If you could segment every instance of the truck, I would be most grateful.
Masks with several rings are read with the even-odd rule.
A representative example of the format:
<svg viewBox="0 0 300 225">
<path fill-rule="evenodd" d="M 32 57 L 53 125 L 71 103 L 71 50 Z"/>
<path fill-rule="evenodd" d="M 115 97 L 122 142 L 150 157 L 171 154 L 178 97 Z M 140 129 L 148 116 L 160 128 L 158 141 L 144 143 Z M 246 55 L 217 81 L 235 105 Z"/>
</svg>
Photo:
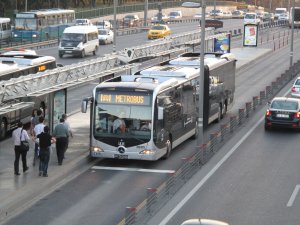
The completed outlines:
<svg viewBox="0 0 300 225">
<path fill-rule="evenodd" d="M 294 27 L 300 27 L 300 7 L 291 7 L 290 11 L 289 24 L 290 29 L 292 26 L 293 20 L 292 16 L 293 18 L 292 14 L 293 16 L 293 8 L 294 10 Z"/>
</svg>

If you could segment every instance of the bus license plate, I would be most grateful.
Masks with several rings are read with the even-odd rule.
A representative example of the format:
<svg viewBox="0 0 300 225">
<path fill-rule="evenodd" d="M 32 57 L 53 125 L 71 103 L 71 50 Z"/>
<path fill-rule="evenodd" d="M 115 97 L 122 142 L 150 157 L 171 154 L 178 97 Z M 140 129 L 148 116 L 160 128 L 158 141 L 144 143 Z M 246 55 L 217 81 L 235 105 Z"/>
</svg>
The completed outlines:
<svg viewBox="0 0 300 225">
<path fill-rule="evenodd" d="M 119 159 L 128 159 L 128 155 L 126 155 L 114 154 L 114 158 Z"/>
</svg>

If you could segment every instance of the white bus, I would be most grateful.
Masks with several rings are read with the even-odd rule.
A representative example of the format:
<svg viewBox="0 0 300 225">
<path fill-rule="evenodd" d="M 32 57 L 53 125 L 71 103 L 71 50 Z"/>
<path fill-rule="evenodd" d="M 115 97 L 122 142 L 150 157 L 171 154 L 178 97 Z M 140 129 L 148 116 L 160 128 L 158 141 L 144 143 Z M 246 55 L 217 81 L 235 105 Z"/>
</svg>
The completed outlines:
<svg viewBox="0 0 300 225">
<path fill-rule="evenodd" d="M 11 51 L 1 54 L 0 55 L 0 81 L 7 80 L 12 78 L 16 78 L 23 75 L 33 74 L 57 67 L 56 60 L 53 56 L 40 56 L 36 54 L 33 50 L 20 50 L 18 51 Z M 30 97 L 25 97 L 23 98 L 6 101 L 0 100 L 0 140 L 4 139 L 8 133 L 17 127 L 18 122 L 23 122 L 23 124 L 29 125 L 32 113 L 33 107 L 46 109 L 46 104 L 44 99 L 42 98 L 35 99 Z M 13 107 L 13 104 L 20 103 L 23 102 L 34 102 L 34 104 L 24 108 Z M 12 107 L 5 107 L 10 106 Z"/>
<path fill-rule="evenodd" d="M 91 118 L 90 153 L 91 157 L 146 160 L 157 160 L 161 158 L 167 158 L 170 156 L 172 149 L 191 137 L 197 137 L 197 132 L 198 92 L 197 88 L 200 71 L 199 67 L 186 67 L 166 64 L 168 65 L 157 66 L 141 71 L 135 75 L 124 75 L 110 79 L 96 86 L 93 92 L 93 97 L 84 99 L 82 103 L 82 111 L 84 114 L 87 110 L 87 104 L 91 99 Z M 216 95 L 220 95 L 220 90 L 225 88 L 222 79 L 235 76 L 235 61 L 227 58 L 221 59 L 217 56 L 214 61 L 210 60 L 205 66 L 204 91 L 204 104 L 208 110 L 204 110 L 204 117 L 205 123 L 209 123 L 213 121 L 219 121 L 221 117 L 224 100 L 216 102 L 214 99 Z"/>
<path fill-rule="evenodd" d="M 12 31 L 10 18 L 0 18 L 0 42 L 4 42 L 3 41 L 8 43 L 9 42 L 10 42 L 12 35 Z"/>
</svg>

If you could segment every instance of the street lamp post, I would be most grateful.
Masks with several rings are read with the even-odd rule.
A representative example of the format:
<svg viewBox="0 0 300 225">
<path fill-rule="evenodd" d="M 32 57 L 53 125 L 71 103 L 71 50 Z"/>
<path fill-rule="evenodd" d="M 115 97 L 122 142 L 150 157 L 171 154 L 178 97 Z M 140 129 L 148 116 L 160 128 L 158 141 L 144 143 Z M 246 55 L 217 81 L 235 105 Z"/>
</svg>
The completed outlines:
<svg viewBox="0 0 300 225">
<path fill-rule="evenodd" d="M 293 64 L 293 53 L 294 55 L 293 50 L 294 34 L 294 21 L 295 17 L 294 19 L 295 15 L 295 0 L 293 0 L 292 7 L 292 15 L 290 15 L 291 17 L 291 31 L 292 29 L 291 33 L 290 48 L 290 68 Z"/>
<path fill-rule="evenodd" d="M 116 15 L 117 11 L 116 13 L 117 9 L 116 11 L 117 5 L 117 0 L 114 0 L 114 14 L 113 29 L 114 34 L 113 39 L 113 51 L 115 54 L 116 50 L 116 34 L 117 36 L 116 29 Z"/>
<path fill-rule="evenodd" d="M 199 82 L 199 89 L 198 96 L 199 94 L 198 105 L 199 105 L 198 112 L 198 131 L 197 146 L 202 148 L 204 139 L 203 124 L 203 103 L 204 93 L 203 95 L 204 87 L 204 70 L 205 40 L 205 18 L 206 4 L 205 0 L 202 0 L 201 6 L 199 3 L 190 2 L 186 2 L 182 4 L 183 7 L 192 8 L 197 8 L 201 7 L 202 8 L 201 25 L 201 37 L 200 44 L 201 42 L 200 49 L 200 74 L 198 82 Z"/>
</svg>

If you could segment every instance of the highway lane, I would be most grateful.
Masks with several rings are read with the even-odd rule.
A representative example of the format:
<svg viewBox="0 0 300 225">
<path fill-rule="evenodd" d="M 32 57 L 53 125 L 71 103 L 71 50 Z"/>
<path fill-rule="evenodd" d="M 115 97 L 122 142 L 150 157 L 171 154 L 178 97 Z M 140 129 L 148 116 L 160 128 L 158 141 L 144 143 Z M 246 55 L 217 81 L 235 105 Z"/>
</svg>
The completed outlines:
<svg viewBox="0 0 300 225">
<path fill-rule="evenodd" d="M 187 192 L 182 192 L 171 201 L 165 208 L 161 210 L 159 220 L 154 220 L 148 225 L 178 225 L 185 220 L 191 218 L 210 218 L 222 220 L 227 222 L 231 225 L 252 224 L 263 225 L 286 224 L 300 224 L 299 211 L 300 204 L 299 187 L 300 174 L 299 173 L 300 167 L 299 162 L 300 158 L 299 149 L 299 132 L 283 129 L 278 129 L 270 131 L 264 131 L 263 116 L 265 111 L 261 110 L 243 130 L 232 140 L 225 146 L 224 151 L 218 159 L 206 166 L 206 174 L 198 174 L 195 177 L 193 181 L 186 186 Z M 277 95 L 282 96 L 289 91 L 291 83 Z M 210 174 L 202 186 L 199 184 L 207 173 Z M 228 153 L 233 153 L 226 161 L 222 161 Z M 186 196 L 190 197 L 189 201 L 183 201 Z M 193 195 L 195 186 L 198 190 Z M 217 170 L 210 171 L 218 165 Z M 182 206 L 175 211 L 177 205 Z"/>
</svg>

